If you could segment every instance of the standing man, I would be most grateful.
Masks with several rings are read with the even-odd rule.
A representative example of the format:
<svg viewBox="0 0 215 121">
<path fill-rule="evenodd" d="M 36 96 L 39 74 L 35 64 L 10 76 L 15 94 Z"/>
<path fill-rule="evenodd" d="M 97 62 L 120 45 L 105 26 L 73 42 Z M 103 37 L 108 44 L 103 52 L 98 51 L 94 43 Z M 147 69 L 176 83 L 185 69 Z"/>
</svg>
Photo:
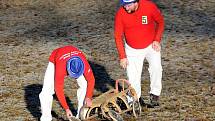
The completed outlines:
<svg viewBox="0 0 215 121">
<path fill-rule="evenodd" d="M 157 7 L 152 1 L 148 0 L 121 0 L 120 2 L 121 6 L 117 12 L 115 18 L 115 31 L 114 33 L 116 45 L 119 54 L 120 62 L 120 66 L 127 70 L 128 79 L 132 86 L 136 91 L 139 98 L 140 103 L 144 105 L 143 99 L 141 96 L 141 76 L 144 59 L 146 58 L 149 64 L 150 82 L 150 105 L 154 107 L 155 106 L 159 106 L 159 97 L 161 93 L 162 84 L 161 81 L 162 75 L 161 56 L 160 52 L 161 48 L 160 42 L 164 29 L 164 20 L 162 15 L 160 11 Z M 124 44 L 123 37 L 126 39 Z"/>
<path fill-rule="evenodd" d="M 89 108 L 92 104 L 92 100 L 91 100 L 93 93 L 95 81 L 93 73 L 87 60 L 82 52 L 76 48 L 72 46 L 65 46 L 54 50 L 51 54 L 49 58 L 49 61 L 47 69 L 45 73 L 44 81 L 42 90 L 40 94 L 39 95 L 41 106 L 42 115 L 40 119 L 42 121 L 51 121 L 52 119 L 51 113 L 53 98 L 53 94 L 56 93 L 56 95 L 60 103 L 65 110 L 68 118 L 71 118 L 73 115 L 70 110 L 68 105 L 67 104 L 64 94 L 64 77 L 68 75 L 73 78 L 75 78 L 79 86 L 79 88 L 77 91 L 78 107 L 77 118 L 79 115 L 80 108 L 84 105 L 88 106 Z"/>
</svg>

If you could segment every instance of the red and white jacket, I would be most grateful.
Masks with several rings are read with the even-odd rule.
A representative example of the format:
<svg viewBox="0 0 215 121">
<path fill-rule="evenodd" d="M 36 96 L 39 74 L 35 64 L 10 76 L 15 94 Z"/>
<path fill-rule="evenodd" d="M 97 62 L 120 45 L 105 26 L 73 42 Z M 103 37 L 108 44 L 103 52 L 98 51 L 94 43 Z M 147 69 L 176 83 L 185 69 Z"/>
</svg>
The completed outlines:
<svg viewBox="0 0 215 121">
<path fill-rule="evenodd" d="M 60 103 L 65 110 L 69 108 L 66 101 L 64 94 L 64 77 L 68 75 L 66 68 L 66 64 L 69 59 L 73 56 L 78 56 L 83 60 L 85 67 L 84 76 L 87 82 L 87 88 L 86 97 L 91 98 L 92 98 L 93 94 L 94 85 L 95 83 L 95 79 L 91 68 L 86 58 L 82 52 L 76 48 L 72 46 L 65 46 L 54 50 L 51 54 L 49 58 L 49 61 L 53 63 L 54 63 L 55 67 L 55 91 L 58 99 Z"/>
<path fill-rule="evenodd" d="M 123 36 L 124 35 L 126 43 L 131 47 L 137 49 L 144 49 L 154 41 L 156 41 L 160 42 L 164 29 L 164 20 L 162 15 L 160 11 L 154 3 L 148 0 L 139 0 L 139 6 L 137 10 L 133 13 L 130 14 L 125 11 L 123 7 L 120 7 L 115 16 L 115 28 L 114 35 L 116 44 L 118 51 L 120 60 L 121 59 L 126 58 L 124 47 Z"/>
</svg>

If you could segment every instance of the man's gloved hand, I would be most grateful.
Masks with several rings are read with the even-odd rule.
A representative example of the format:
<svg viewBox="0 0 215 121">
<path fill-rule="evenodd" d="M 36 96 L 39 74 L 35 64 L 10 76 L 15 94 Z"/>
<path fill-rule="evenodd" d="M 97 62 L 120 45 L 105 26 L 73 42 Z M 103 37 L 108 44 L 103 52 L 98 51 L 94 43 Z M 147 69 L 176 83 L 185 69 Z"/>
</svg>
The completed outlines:
<svg viewBox="0 0 215 121">
<path fill-rule="evenodd" d="M 91 99 L 86 97 L 84 102 L 84 106 L 87 107 L 91 107 L 92 105 L 92 100 Z"/>
<path fill-rule="evenodd" d="M 66 114 L 68 119 L 69 119 L 73 117 L 73 115 L 70 109 L 66 109 Z"/>
</svg>

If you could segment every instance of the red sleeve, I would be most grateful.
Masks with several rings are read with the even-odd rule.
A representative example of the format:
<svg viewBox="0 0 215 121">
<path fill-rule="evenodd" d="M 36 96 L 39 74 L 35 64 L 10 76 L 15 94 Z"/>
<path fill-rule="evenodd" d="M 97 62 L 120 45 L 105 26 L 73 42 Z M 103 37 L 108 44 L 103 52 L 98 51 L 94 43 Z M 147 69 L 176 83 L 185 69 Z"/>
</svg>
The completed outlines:
<svg viewBox="0 0 215 121">
<path fill-rule="evenodd" d="M 55 49 L 54 52 L 53 50 L 49 58 L 49 60 L 50 62 L 55 63 L 55 60 L 56 54 L 58 50 L 59 49 Z"/>
<path fill-rule="evenodd" d="M 87 82 L 87 88 L 86 97 L 90 98 L 91 99 L 93 95 L 93 92 L 95 83 L 95 79 L 91 68 L 86 58 L 83 54 L 80 54 L 80 56 L 83 61 L 85 66 L 84 75 L 85 78 Z"/>
<path fill-rule="evenodd" d="M 70 108 L 69 107 L 69 105 L 68 107 L 64 93 L 64 78 L 66 74 L 65 70 L 66 66 L 65 63 L 61 63 L 59 64 L 55 64 L 57 65 L 56 69 L 55 82 L 55 89 L 56 95 L 60 103 L 65 110 Z"/>
<path fill-rule="evenodd" d="M 161 40 L 162 34 L 163 36 L 164 28 L 164 20 L 163 16 L 160 11 L 157 7 L 155 4 L 153 12 L 153 17 L 156 23 L 157 23 L 156 28 L 156 32 L 154 40 L 160 42 Z"/>
<path fill-rule="evenodd" d="M 120 10 L 116 13 L 115 17 L 114 32 L 115 41 L 119 56 L 120 59 L 126 58 L 126 56 L 124 48 L 123 34 L 124 34 L 122 19 L 121 13 Z"/>
</svg>

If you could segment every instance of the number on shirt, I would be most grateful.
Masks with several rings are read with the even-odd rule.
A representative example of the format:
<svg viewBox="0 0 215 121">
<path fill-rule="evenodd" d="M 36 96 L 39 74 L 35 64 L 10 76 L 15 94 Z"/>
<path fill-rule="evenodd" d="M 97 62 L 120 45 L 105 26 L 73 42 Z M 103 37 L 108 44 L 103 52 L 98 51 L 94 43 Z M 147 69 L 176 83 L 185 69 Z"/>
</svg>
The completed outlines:
<svg viewBox="0 0 215 121">
<path fill-rule="evenodd" d="M 142 24 L 148 24 L 147 17 L 148 16 L 142 16 Z"/>
</svg>

